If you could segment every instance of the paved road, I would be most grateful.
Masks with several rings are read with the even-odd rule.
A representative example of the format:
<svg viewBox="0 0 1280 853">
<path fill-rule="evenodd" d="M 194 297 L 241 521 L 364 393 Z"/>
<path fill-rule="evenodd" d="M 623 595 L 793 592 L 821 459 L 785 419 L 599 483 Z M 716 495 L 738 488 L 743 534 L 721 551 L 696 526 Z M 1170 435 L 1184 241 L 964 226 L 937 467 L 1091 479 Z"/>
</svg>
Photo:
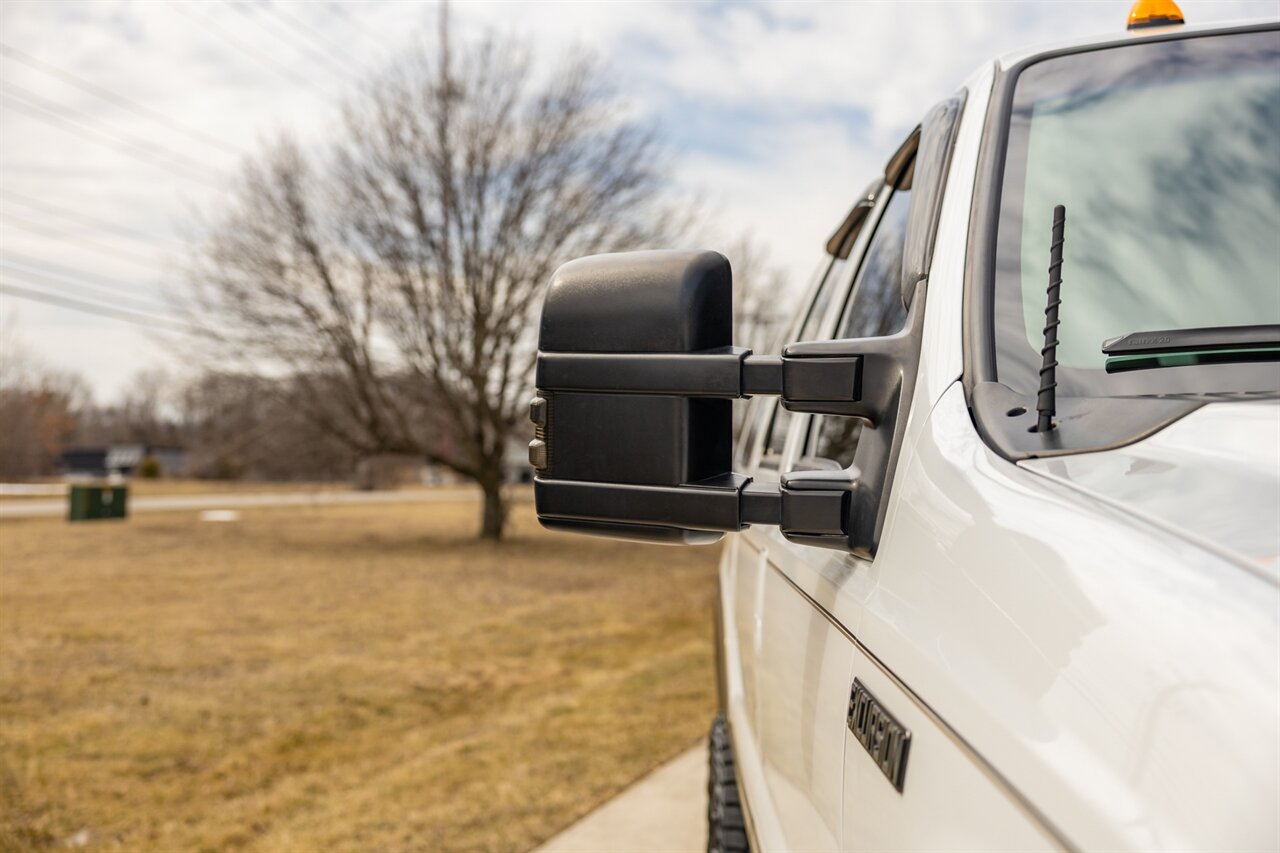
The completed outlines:
<svg viewBox="0 0 1280 853">
<path fill-rule="evenodd" d="M 708 764 L 705 745 L 699 745 L 650 774 L 534 851 L 534 853 L 604 853 L 608 851 L 626 851 L 630 853 L 699 853 L 706 849 L 706 795 Z"/>
<path fill-rule="evenodd" d="M 159 511 L 214 509 L 231 509 L 280 506 L 307 506 L 472 500 L 479 498 L 479 490 L 452 487 L 448 488 L 374 492 L 349 491 L 261 493 L 225 493 L 132 497 L 128 501 L 129 513 Z M 66 515 L 67 499 L 56 500 L 0 501 L 0 519 L 10 518 Z"/>
</svg>

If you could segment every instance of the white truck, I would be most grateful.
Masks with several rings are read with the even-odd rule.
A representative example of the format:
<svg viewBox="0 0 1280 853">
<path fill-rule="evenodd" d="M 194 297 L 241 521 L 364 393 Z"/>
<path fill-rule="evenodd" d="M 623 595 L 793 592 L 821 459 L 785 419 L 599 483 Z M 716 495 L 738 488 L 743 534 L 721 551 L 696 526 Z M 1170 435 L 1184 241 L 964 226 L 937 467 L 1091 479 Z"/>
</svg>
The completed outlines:
<svg viewBox="0 0 1280 853">
<path fill-rule="evenodd" d="M 588 257 L 562 266 L 552 281 L 541 318 L 532 454 L 537 512 L 547 527 L 648 541 L 699 544 L 725 538 L 716 615 L 720 710 L 711 735 L 710 850 L 1149 849 L 1280 850 L 1280 22 L 1201 29 L 1180 26 L 1163 2 L 1126 35 L 1005 57 L 983 66 L 951 97 L 931 109 L 832 235 L 808 296 L 774 355 L 733 347 L 730 265 L 716 252 L 648 252 Z M 732 400 L 751 398 L 740 438 L 732 441 Z"/>
</svg>

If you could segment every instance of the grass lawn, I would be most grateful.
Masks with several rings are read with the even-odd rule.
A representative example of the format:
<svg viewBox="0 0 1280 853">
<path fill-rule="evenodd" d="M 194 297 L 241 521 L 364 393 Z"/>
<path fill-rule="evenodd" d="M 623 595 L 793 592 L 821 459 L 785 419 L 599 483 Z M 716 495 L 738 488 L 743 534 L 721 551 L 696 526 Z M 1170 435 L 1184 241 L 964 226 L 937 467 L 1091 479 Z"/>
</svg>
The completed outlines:
<svg viewBox="0 0 1280 853">
<path fill-rule="evenodd" d="M 254 509 L 233 524 L 199 523 L 195 513 L 141 514 L 123 523 L 71 524 L 51 518 L 0 522 L 0 850 L 58 847 L 87 840 L 88 849 L 221 850 L 522 850 L 548 837 L 705 734 L 714 705 L 710 616 L 717 548 L 665 548 L 551 534 L 538 527 L 527 504 L 515 507 L 510 538 L 497 546 L 473 541 L 478 503 Z"/>
<path fill-rule="evenodd" d="M 348 492 L 355 490 L 354 484 L 347 482 L 313 482 L 303 483 L 167 478 L 154 479 L 134 478 L 126 482 L 131 497 L 145 497 L 179 495 L 283 493 Z M 60 499 L 58 494 L 42 495 L 0 494 L 0 501 L 28 501 L 46 499 Z M 391 486 L 388 490 L 416 490 L 430 487 L 410 483 Z M 66 487 L 67 483 L 61 480 L 46 480 L 39 485 L 54 485 Z M 91 484 L 101 484 L 106 480 L 91 480 Z"/>
</svg>

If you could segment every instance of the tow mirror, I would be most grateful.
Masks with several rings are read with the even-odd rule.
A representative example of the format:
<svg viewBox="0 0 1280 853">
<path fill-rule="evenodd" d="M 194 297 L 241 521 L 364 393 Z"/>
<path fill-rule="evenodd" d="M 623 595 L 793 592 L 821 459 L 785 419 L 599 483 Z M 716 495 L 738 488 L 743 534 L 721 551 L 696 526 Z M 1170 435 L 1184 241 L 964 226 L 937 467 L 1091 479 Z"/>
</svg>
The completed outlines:
<svg viewBox="0 0 1280 853">
<path fill-rule="evenodd" d="M 868 525 L 858 523 L 858 470 L 801 470 L 784 475 L 780 484 L 758 484 L 732 470 L 732 400 L 759 394 L 780 394 L 783 406 L 794 411 L 861 417 L 874 429 L 896 405 L 903 375 L 903 335 L 884 338 L 792 344 L 780 355 L 756 355 L 732 344 L 732 282 L 729 262 L 719 253 L 670 251 L 589 256 L 563 265 L 554 275 L 543 306 L 536 369 L 537 394 L 530 407 L 536 435 L 530 445 L 537 515 L 544 526 L 622 538 L 675 543 L 707 543 L 752 524 L 778 524 L 788 539 L 847 549 Z"/>
</svg>

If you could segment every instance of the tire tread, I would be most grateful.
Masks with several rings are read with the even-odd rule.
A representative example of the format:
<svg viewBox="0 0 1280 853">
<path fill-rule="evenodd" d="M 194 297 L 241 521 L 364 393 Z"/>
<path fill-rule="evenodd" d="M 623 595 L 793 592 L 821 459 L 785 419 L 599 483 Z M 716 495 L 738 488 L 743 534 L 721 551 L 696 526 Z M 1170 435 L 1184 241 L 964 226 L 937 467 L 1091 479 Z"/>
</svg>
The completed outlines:
<svg viewBox="0 0 1280 853">
<path fill-rule="evenodd" d="M 712 725 L 709 738 L 708 819 L 708 834 L 707 853 L 749 853 L 750 849 L 736 778 L 735 763 L 724 715 L 717 715 Z"/>
</svg>

